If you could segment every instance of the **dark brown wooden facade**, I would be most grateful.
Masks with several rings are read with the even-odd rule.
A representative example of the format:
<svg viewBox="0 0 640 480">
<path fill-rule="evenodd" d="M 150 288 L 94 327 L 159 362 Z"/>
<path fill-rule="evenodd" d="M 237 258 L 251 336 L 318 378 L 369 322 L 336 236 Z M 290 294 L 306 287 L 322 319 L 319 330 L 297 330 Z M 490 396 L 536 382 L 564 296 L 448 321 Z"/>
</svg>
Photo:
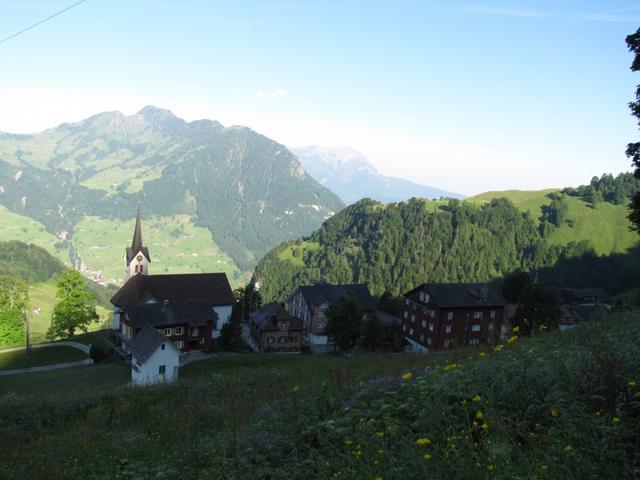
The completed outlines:
<svg viewBox="0 0 640 480">
<path fill-rule="evenodd" d="M 402 329 L 404 337 L 416 351 L 437 350 L 465 346 L 483 345 L 492 343 L 499 337 L 500 329 L 503 319 L 505 302 L 497 292 L 490 290 L 488 286 L 476 284 L 424 284 L 406 294 L 404 315 Z"/>
</svg>

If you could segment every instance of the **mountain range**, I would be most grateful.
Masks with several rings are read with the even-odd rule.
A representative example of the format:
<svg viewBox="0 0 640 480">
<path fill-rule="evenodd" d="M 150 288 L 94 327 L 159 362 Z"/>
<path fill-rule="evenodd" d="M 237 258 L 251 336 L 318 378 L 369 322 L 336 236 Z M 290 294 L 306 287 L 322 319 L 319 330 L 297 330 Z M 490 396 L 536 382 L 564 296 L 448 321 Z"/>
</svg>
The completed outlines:
<svg viewBox="0 0 640 480">
<path fill-rule="evenodd" d="M 224 270 L 239 284 L 267 250 L 283 241 L 308 234 L 345 205 L 338 197 L 307 174 L 295 156 L 284 146 L 246 127 L 225 127 L 216 121 L 204 120 L 186 122 L 166 110 L 148 106 L 128 117 L 119 112 L 105 112 L 76 123 L 66 123 L 38 134 L 24 135 L 0 133 L 0 206 L 0 217 L 24 224 L 16 239 L 35 238 L 37 243 L 54 246 L 58 257 L 98 277 L 104 283 L 122 281 L 121 251 L 130 241 L 137 204 L 142 202 L 143 226 L 152 256 L 152 268 L 167 271 Z"/>
<path fill-rule="evenodd" d="M 463 195 L 415 183 L 408 180 L 381 175 L 364 154 L 348 147 L 332 148 L 314 145 L 312 146 L 290 149 L 298 157 L 303 167 L 314 179 L 334 192 L 348 205 L 364 198 L 370 198 L 385 203 L 407 200 L 413 197 L 429 199 L 437 199 L 442 197 L 462 199 Z"/>
</svg>

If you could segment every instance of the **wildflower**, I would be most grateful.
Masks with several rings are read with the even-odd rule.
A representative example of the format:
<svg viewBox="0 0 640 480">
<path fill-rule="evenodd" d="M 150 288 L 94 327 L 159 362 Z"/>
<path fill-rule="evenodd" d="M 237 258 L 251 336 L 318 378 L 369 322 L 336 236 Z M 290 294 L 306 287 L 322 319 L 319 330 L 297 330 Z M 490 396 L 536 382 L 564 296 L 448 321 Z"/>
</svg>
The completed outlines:
<svg viewBox="0 0 640 480">
<path fill-rule="evenodd" d="M 384 450 L 382 449 L 378 449 L 377 452 L 377 454 L 382 455 L 384 454 Z"/>
<path fill-rule="evenodd" d="M 381 476 L 379 476 L 374 479 L 376 480 L 383 480 L 383 477 Z"/>
<path fill-rule="evenodd" d="M 477 395 L 472 398 L 473 403 L 474 402 L 479 402 L 481 399 L 482 398 L 478 395 Z"/>
<path fill-rule="evenodd" d="M 507 343 L 510 345 L 511 345 L 517 341 L 519 337 L 517 335 L 513 335 L 515 336 L 512 336 L 507 339 Z"/>
<path fill-rule="evenodd" d="M 431 454 L 427 453 L 426 452 L 423 456 L 423 458 L 427 461 L 431 460 L 432 456 Z"/>
<path fill-rule="evenodd" d="M 573 450 L 572 446 L 571 445 L 567 445 L 566 447 L 565 445 L 564 452 L 568 454 L 572 452 Z"/>
<path fill-rule="evenodd" d="M 468 402 L 465 398 L 461 403 L 462 405 L 466 405 Z"/>
<path fill-rule="evenodd" d="M 402 379 L 406 381 L 411 379 L 413 377 L 413 373 L 409 372 L 402 375 Z"/>
<path fill-rule="evenodd" d="M 484 414 L 480 411 L 478 411 L 475 416 L 476 419 L 481 420 L 484 418 Z"/>
<path fill-rule="evenodd" d="M 472 424 L 473 427 L 477 427 L 478 426 L 478 422 L 477 421 L 473 421 Z"/>
<path fill-rule="evenodd" d="M 486 356 L 486 352 L 480 352 L 479 355 L 480 358 L 482 358 Z"/>
<path fill-rule="evenodd" d="M 621 421 L 619 417 L 613 417 L 612 422 L 614 424 L 619 424 Z"/>
<path fill-rule="evenodd" d="M 540 326 L 538 327 L 540 331 L 542 331 L 546 330 L 547 327 L 543 324 L 540 324 L 542 325 L 538 325 Z"/>
<path fill-rule="evenodd" d="M 486 423 L 483 423 L 482 427 L 480 427 L 484 430 L 482 431 L 488 431 L 489 427 L 488 423 L 484 422 Z"/>
<path fill-rule="evenodd" d="M 550 413 L 552 417 L 556 418 L 560 416 L 560 414 L 557 410 L 553 409 L 552 409 Z"/>
<path fill-rule="evenodd" d="M 545 473 L 548 469 L 548 466 L 545 464 L 544 464 L 540 466 L 541 470 L 545 471 Z"/>
<path fill-rule="evenodd" d="M 518 333 L 520 332 L 520 328 L 519 326 L 515 326 L 512 330 L 513 333 Z"/>
<path fill-rule="evenodd" d="M 487 464 L 487 470 L 490 472 L 494 470 L 494 466 L 493 464 L 489 464 L 488 466 Z"/>
<path fill-rule="evenodd" d="M 345 445 L 349 446 L 353 444 L 353 441 L 349 439 L 345 440 Z"/>
<path fill-rule="evenodd" d="M 498 345 L 493 349 L 497 352 L 501 351 L 504 348 L 502 344 Z"/>
<path fill-rule="evenodd" d="M 632 388 L 636 387 L 637 384 L 636 381 L 629 381 L 627 384 L 628 386 Z"/>
<path fill-rule="evenodd" d="M 431 440 L 425 437 L 424 437 L 416 440 L 416 444 L 419 446 L 426 446 L 431 445 Z"/>
<path fill-rule="evenodd" d="M 381 439 L 384 438 L 385 434 L 384 432 L 378 432 L 377 431 L 376 436 Z"/>
</svg>

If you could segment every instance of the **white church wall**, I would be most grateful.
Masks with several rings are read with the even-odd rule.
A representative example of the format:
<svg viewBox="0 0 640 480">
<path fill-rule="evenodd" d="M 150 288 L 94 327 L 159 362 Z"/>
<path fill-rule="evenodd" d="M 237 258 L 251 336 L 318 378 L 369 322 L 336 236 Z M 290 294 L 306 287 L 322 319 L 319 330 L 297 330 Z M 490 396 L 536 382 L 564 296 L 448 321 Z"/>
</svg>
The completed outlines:
<svg viewBox="0 0 640 480">
<path fill-rule="evenodd" d="M 140 362 L 135 356 L 132 359 L 131 369 L 132 375 L 132 385 L 148 385 L 157 383 L 170 382 L 174 380 L 178 377 L 179 365 L 179 352 L 168 340 L 163 342 L 144 363 Z M 164 374 L 160 373 L 160 366 L 164 366 Z M 164 351 L 161 345 L 165 346 Z"/>
</svg>

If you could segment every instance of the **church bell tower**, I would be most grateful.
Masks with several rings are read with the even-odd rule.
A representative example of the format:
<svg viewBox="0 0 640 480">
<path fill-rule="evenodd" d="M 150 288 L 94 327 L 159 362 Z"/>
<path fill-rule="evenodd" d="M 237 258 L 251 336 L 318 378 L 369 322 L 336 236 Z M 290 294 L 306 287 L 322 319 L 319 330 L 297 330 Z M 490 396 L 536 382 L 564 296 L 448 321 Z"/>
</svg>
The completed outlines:
<svg viewBox="0 0 640 480">
<path fill-rule="evenodd" d="M 141 222 L 140 205 L 138 205 L 134 234 L 131 247 L 126 248 L 124 257 L 125 263 L 125 282 L 135 275 L 144 274 L 148 274 L 149 265 L 151 261 L 147 247 L 143 246 L 141 226 Z"/>
</svg>

